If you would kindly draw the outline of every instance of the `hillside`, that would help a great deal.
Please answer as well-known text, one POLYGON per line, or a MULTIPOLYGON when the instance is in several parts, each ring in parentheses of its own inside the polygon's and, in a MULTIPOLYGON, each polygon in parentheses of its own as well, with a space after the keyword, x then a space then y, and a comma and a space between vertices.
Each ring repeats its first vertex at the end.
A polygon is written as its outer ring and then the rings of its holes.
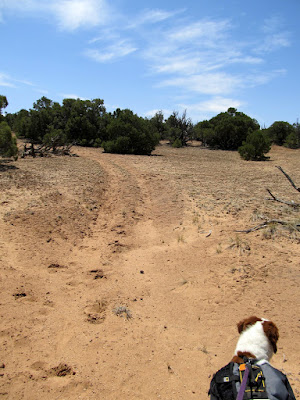
POLYGON ((279 197, 300 202, 299 195, 275 166, 279 165, 300 185, 299 150, 272 147, 269 162, 248 162, 241 160, 237 152, 212 151, 194 146, 176 150, 162 144, 150 157, 104 154, 100 149, 72 148, 79 157, 28 158, 0 165, 1 206, 0 211, 0 291, 0 399, 24 399, 37 400, 70 399, 175 400, 206 399, 211 375, 231 359, 238 336, 236 322, 252 314, 272 319, 280 330, 278 351, 271 363, 287 374, 297 397, 300 392, 299 360, 300 250, 300 232, 275 225, 246 234, 235 231, 253 227, 268 219, 299 220, 299 212, 279 203, 267 200, 267 187, 279 197))

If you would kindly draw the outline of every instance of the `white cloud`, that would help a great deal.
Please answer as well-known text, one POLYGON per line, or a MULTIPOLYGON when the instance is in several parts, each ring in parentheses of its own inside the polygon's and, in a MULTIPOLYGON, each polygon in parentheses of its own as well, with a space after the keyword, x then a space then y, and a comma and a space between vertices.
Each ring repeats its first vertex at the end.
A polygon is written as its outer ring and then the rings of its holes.
POLYGON ((262 27, 262 31, 265 35, 256 49, 257 53, 261 54, 278 50, 278 49, 291 46, 290 31, 284 30, 284 26, 283 21, 278 15, 275 15, 265 19, 264 24, 262 27))
POLYGON ((262 54, 266 52, 272 52, 284 47, 290 47, 291 45, 290 36, 289 32, 278 32, 280 33, 276 33, 266 36, 260 45, 256 48, 256 52, 260 54, 262 54))
POLYGON ((165 119, 169 117, 168 116, 172 114, 173 111, 166 109, 153 109, 151 110, 150 110, 145 113, 144 114, 145 117, 150 118, 154 117, 156 113, 161 112, 162 112, 163 115, 165 119))
POLYGON ((170 32, 168 36, 171 41, 182 42, 190 42, 196 40, 200 40, 205 41, 206 44, 210 42, 210 45, 216 45, 215 41, 220 39, 223 40, 227 31, 230 27, 230 23, 228 20, 218 21, 206 20, 202 20, 194 23, 177 28, 170 32))
POLYGON ((6 12, 25 16, 29 14, 32 16, 39 17, 54 18, 61 29, 72 31, 81 27, 90 28, 96 26, 105 24, 110 18, 110 9, 105 0, 0 0, 0 12, 3 20, 6 12))
POLYGON ((73 99, 77 100, 78 99, 83 100, 87 100, 89 99, 80 96, 76 94, 72 93, 70 95, 70 93, 68 94, 60 94, 60 96, 64 99, 73 99))
POLYGON ((243 103, 241 101, 230 98, 226 98, 217 96, 210 99, 209 100, 198 103, 192 104, 180 104, 181 108, 189 110, 189 112, 210 113, 218 113, 222 112, 227 111, 229 107, 239 108, 243 103))
POLYGON ((12 82, 11 78, 7 75, 0 72, 0 86, 9 87, 16 87, 12 82))
POLYGON ((189 57, 185 55, 179 55, 175 56, 166 57, 162 59, 158 60, 157 65, 154 66, 154 70, 158 73, 181 73, 189 75, 199 72, 199 65, 201 61, 199 58, 192 55, 189 57))
POLYGON ((152 59, 154 72, 158 73, 179 74, 189 75, 221 69, 234 64, 242 64, 257 65, 264 62, 261 57, 245 56, 239 52, 224 48, 222 52, 208 50, 198 51, 198 49, 188 52, 173 51, 169 55, 167 51, 164 56, 160 50, 156 51, 153 47, 152 54, 148 52, 147 58, 152 59), (178 55, 173 56, 174 53, 178 55))
POLYGON ((196 122, 206 120, 211 118, 217 114, 227 111, 229 107, 233 107, 238 109, 245 104, 238 99, 230 98, 225 98, 221 96, 215 96, 207 100, 200 102, 190 103, 192 102, 186 103, 181 103, 177 104, 177 109, 182 112, 186 110, 187 113, 194 123, 198 123, 196 122))
POLYGON ((59 25, 62 29, 69 30, 74 30, 80 27, 86 27, 90 28, 96 26, 104 24, 107 20, 109 16, 109 12, 108 7, 104 0, 64 0, 62 1, 54 1, 51 7, 54 14, 58 21, 59 25))
POLYGON ((183 12, 185 10, 180 10, 172 12, 170 12, 158 9, 148 9, 144 11, 141 14, 134 18, 134 22, 130 23, 127 27, 129 29, 137 28, 139 26, 146 24, 153 24, 164 21, 173 17, 179 13, 183 12))
MULTIPOLYGON (((272 51, 289 45, 289 37, 287 32, 275 33, 279 22, 275 19, 265 22, 264 34, 257 49, 253 49, 253 43, 256 38, 246 41, 237 40, 234 35, 235 31, 234 26, 229 19, 220 20, 204 19, 189 24, 185 21, 184 25, 178 23, 174 29, 159 29, 159 35, 154 31, 144 51, 143 56, 149 67, 152 74, 157 75, 160 80, 155 87, 173 87, 179 89, 177 93, 202 94, 214 96, 226 96, 235 92, 260 85, 264 85, 285 71, 268 71, 267 60, 260 48, 272 51)), ((206 103, 201 103, 202 107, 210 107, 217 112, 222 108, 226 109, 227 105, 231 106, 229 102, 224 105, 225 100, 220 101, 222 97, 218 97, 206 103)), ((239 102, 231 102, 231 104, 239 106, 239 102)))
POLYGON ((40 89, 34 89, 34 91, 43 95, 48 95, 49 93, 49 91, 48 90, 40 89))
POLYGON ((266 71, 254 74, 249 74, 244 76, 243 87, 253 87, 266 84, 273 80, 273 79, 286 74, 286 70, 284 69, 279 69, 281 70, 266 71))
POLYGON ((90 58, 100 63, 110 62, 115 60, 126 56, 136 51, 137 47, 133 46, 128 40, 122 39, 118 41, 103 49, 88 49, 85 51, 85 55, 90 58))
POLYGON ((269 17, 264 20, 264 24, 262 28, 263 32, 268 34, 276 32, 281 29, 282 25, 282 20, 278 15, 274 15, 270 17, 269 17))
POLYGON ((3 86, 17 88, 16 83, 23 85, 31 86, 35 86, 33 83, 27 80, 22 80, 14 78, 7 74, 3 73, 0 72, 0 86, 3 86))
POLYGON ((116 32, 108 27, 108 28, 101 29, 101 33, 96 36, 88 41, 88 44, 93 44, 97 42, 107 42, 111 41, 112 42, 120 39, 120 34, 116 32))
POLYGON ((231 68, 235 64, 254 66, 259 65, 264 63, 263 58, 253 55, 245 50, 247 45, 235 42, 229 34, 233 27, 229 20, 202 20, 190 24, 180 25, 176 29, 162 31, 159 38, 154 37, 150 42, 148 47, 143 51, 143 56, 150 66, 152 73, 159 74, 171 75, 170 79, 163 79, 158 86, 171 86, 176 87, 193 92, 215 95, 227 94, 232 92, 241 86, 242 81, 242 77, 232 72, 227 72, 226 69, 231 68))
POLYGON ((217 95, 223 94, 230 93, 237 89, 242 83, 241 78, 233 75, 227 74, 223 72, 217 73, 206 73, 189 76, 182 76, 169 79, 162 81, 159 86, 172 86, 176 87, 193 92, 204 94, 217 95))

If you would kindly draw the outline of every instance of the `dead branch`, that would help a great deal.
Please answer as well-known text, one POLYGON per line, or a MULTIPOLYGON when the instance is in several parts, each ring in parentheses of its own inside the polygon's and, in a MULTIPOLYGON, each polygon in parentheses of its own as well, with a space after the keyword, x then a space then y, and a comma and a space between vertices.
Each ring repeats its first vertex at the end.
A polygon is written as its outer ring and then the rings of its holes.
MULTIPOLYGON (((267 200, 272 200, 294 207, 300 207, 300 204, 293 201, 288 201, 280 199, 274 195, 273 194, 269 189, 266 189, 272 198, 267 200)), ((300 192, 300 188, 298 188, 290 177, 280 166, 276 166, 284 175, 295 189, 299 192, 300 192)))
POLYGON ((273 195, 271 191, 268 188, 266 189, 272 198, 273 199, 269 199, 267 200, 272 200, 291 206, 296 207, 300 207, 300 203, 296 203, 293 201, 288 201, 280 199, 273 195))
POLYGON ((300 223, 295 223, 288 221, 274 219, 272 220, 268 220, 252 228, 250 228, 246 230, 236 230, 236 232, 241 233, 248 233, 262 229, 272 224, 280 224, 282 225, 294 227, 296 230, 300 231, 300 223))
POLYGON ((289 181, 291 184, 295 189, 296 190, 299 192, 300 192, 300 187, 296 187, 295 183, 293 181, 290 177, 282 168, 283 167, 277 166, 275 167, 278 168, 284 175, 289 181))
POLYGON ((56 146, 54 142, 52 143, 51 141, 51 145, 44 144, 36 145, 32 142, 29 148, 25 142, 24 147, 21 158, 25 158, 26 156, 30 156, 34 157, 39 156, 41 157, 55 155, 71 155, 70 153, 71 147, 75 144, 73 143, 75 142, 62 145, 57 145, 56 146))

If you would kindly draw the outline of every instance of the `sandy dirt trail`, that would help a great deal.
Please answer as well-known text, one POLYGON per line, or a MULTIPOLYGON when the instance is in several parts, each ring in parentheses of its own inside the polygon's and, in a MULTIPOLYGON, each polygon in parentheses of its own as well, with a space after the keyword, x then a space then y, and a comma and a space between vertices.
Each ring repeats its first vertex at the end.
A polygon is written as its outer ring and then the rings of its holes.
POLYGON ((300 261, 299 238, 296 233, 273 228, 248 234, 237 234, 234 230, 255 225, 267 217, 299 218, 297 211, 266 201, 265 185, 282 197, 298 199, 274 165, 280 164, 291 172, 296 182, 300 182, 299 152, 273 148, 270 163, 246 163, 232 152, 211 152, 200 148, 174 149, 161 145, 152 157, 127 156, 103 154, 100 149, 75 148, 79 158, 22 159, 1 169, 0 266, 1 270, 0 335, 0 399, 166 399, 206 399, 211 374, 231 359, 237 339, 236 322, 252 314, 274 319, 281 333, 278 352, 272 363, 287 374, 296 393, 300 392, 299 359, 299 269, 300 261))

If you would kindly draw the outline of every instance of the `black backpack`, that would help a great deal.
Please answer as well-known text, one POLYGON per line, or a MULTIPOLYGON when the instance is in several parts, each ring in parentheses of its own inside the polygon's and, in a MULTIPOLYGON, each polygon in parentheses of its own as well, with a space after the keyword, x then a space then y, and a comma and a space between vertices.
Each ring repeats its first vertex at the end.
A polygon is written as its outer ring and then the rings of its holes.
MULTIPOLYGON (((211 400, 236 400, 238 393, 238 388, 241 386, 237 384, 242 382, 245 370, 245 364, 241 364, 239 365, 231 362, 219 370, 213 377, 211 381, 209 393, 211 400)), ((262 370, 259 366, 252 363, 247 360, 247 364, 249 369, 249 374, 243 398, 244 400, 251 399, 269 399, 266 391, 265 378, 262 370)))

